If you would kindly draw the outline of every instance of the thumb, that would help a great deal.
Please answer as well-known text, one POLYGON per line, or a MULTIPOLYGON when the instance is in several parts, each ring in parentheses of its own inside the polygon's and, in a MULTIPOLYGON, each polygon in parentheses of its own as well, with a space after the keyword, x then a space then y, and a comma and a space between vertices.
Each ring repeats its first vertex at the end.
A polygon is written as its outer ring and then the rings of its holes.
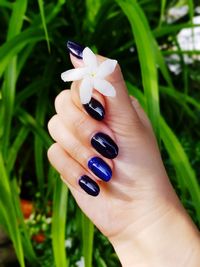
MULTIPOLYGON (((119 64, 117 64, 114 71, 110 75, 106 77, 106 80, 111 83, 114 87, 116 91, 116 97, 104 97, 105 108, 106 112, 105 121, 115 132, 128 131, 130 126, 133 122, 133 120, 138 120, 137 114, 133 108, 128 93, 122 73, 119 64)), ((72 63, 75 68, 83 67, 84 63, 82 59, 82 53, 79 53, 78 56, 68 47, 70 52, 70 58, 72 63)), ((97 59, 100 64, 108 58, 97 55, 97 59)), ((84 47, 81 47, 83 52, 84 47)))

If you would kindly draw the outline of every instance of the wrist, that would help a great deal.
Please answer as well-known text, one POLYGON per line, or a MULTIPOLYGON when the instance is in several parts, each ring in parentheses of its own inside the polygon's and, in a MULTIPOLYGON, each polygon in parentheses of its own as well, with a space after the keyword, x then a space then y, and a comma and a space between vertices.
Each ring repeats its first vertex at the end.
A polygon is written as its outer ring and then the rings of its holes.
POLYGON ((123 267, 132 267, 133 265, 136 267, 155 267, 159 266, 168 267, 199 267, 200 249, 200 240, 198 231, 189 217, 186 213, 182 206, 178 202, 178 206, 172 205, 166 209, 164 213, 159 210, 155 211, 152 217, 151 213, 151 219, 147 218, 148 216, 137 221, 130 225, 119 234, 109 238, 121 262, 123 267), (144 221, 148 222, 148 225, 144 225, 144 221))

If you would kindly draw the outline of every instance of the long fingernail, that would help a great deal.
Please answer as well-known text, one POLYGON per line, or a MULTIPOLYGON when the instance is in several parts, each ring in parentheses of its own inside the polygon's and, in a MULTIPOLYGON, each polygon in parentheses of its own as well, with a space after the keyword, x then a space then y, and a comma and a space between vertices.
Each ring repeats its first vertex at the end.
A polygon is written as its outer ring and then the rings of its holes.
POLYGON ((67 43, 67 47, 70 53, 79 59, 82 59, 83 57, 82 53, 85 47, 77 43, 72 41, 68 41, 67 43))
POLYGON ((118 154, 118 149, 119 151, 117 144, 106 134, 100 132, 98 133, 97 133, 92 137, 91 142, 92 146, 102 155, 107 158, 112 159, 114 159, 118 154))
POLYGON ((108 164, 105 161, 98 157, 92 157, 88 162, 88 166, 91 171, 98 177, 104 181, 107 182, 111 179, 112 175, 112 171, 108 164))
POLYGON ((86 175, 84 175, 80 177, 79 181, 78 181, 81 188, 87 193, 92 196, 97 196, 99 194, 100 190, 100 189, 97 183, 89 177, 86 175))
POLYGON ((93 98, 91 98, 90 102, 88 104, 84 104, 83 106, 84 108, 91 117, 99 121, 103 120, 105 115, 105 110, 101 103, 95 99, 93 98))

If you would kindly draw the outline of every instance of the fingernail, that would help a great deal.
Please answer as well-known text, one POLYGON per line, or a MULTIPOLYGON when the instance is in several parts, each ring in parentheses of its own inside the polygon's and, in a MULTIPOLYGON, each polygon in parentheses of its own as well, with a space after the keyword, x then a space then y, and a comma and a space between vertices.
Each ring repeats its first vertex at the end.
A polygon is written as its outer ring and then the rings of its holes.
POLYGON ((83 58, 82 53, 85 47, 77 43, 72 41, 68 41, 67 43, 67 47, 70 53, 79 59, 82 59, 83 58))
POLYGON ((108 164, 105 161, 98 157, 92 157, 88 162, 88 166, 91 171, 98 177, 104 181, 107 182, 111 179, 112 175, 112 171, 108 164))
POLYGON ((83 106, 84 108, 91 117, 99 121, 103 120, 105 115, 105 110, 101 103, 95 99, 93 98, 91 98, 90 102, 88 104, 84 104, 83 106))
POLYGON ((107 158, 112 159, 114 159, 118 154, 118 147, 114 141, 106 134, 100 132, 98 133, 97 133, 92 137, 91 142, 92 146, 102 155, 107 158))
POLYGON ((100 190, 100 189, 97 183, 89 177, 86 175, 84 175, 80 177, 79 181, 78 181, 81 188, 87 193, 92 196, 97 196, 99 194, 100 190))

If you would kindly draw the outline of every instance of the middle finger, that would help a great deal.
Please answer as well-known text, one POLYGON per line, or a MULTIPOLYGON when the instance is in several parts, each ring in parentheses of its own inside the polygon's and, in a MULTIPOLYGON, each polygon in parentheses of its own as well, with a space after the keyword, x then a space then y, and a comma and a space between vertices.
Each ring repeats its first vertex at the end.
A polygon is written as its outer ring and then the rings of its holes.
POLYGON ((114 135, 107 125, 102 122, 98 122, 89 117, 86 113, 82 111, 75 105, 71 99, 71 93, 68 89, 60 93, 57 97, 55 101, 55 108, 57 113, 67 128, 69 128, 78 139, 87 146, 91 146, 99 153, 105 157, 111 159, 115 158, 118 154, 118 147, 116 143, 116 139, 114 135))

